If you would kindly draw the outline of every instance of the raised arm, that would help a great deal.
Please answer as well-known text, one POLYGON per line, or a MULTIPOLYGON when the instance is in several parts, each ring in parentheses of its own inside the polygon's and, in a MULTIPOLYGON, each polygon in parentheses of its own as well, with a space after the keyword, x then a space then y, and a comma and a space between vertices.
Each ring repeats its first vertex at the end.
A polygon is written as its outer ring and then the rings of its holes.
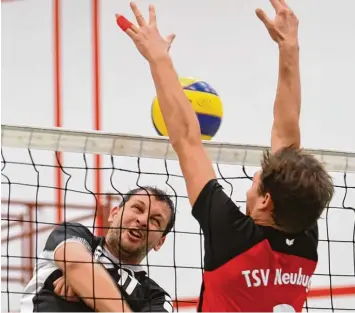
POLYGON ((151 71, 156 88, 162 114, 168 130, 170 141, 178 156, 181 169, 185 179, 189 198, 191 205, 193 206, 197 198, 207 182, 216 177, 211 161, 208 157, 202 144, 199 123, 190 103, 184 93, 172 64, 172 61, 168 55, 164 57, 155 61, 150 64, 151 71))
POLYGON ((180 165, 185 179, 190 202, 193 205, 201 191, 208 181, 216 177, 212 164, 205 151, 202 144, 199 123, 190 103, 186 96, 180 83, 169 54, 170 45, 175 35, 171 35, 164 39, 162 38, 157 27, 155 11, 152 5, 149 6, 149 22, 146 22, 142 15, 135 4, 131 2, 131 7, 137 19, 138 27, 126 20, 123 16, 117 15, 117 23, 134 42, 141 54, 148 60, 155 85, 160 106, 165 123, 168 130, 170 141, 179 158, 180 165))
POLYGON ((274 119, 272 128, 271 141, 272 153, 283 147, 289 146, 300 147, 300 130, 299 123, 301 103, 301 89, 300 80, 299 57, 298 28, 298 19, 286 3, 285 0, 270 0, 276 12, 276 16, 274 20, 269 19, 261 9, 256 9, 256 14, 265 25, 271 37, 279 45, 279 72, 277 92, 274 107, 274 119))

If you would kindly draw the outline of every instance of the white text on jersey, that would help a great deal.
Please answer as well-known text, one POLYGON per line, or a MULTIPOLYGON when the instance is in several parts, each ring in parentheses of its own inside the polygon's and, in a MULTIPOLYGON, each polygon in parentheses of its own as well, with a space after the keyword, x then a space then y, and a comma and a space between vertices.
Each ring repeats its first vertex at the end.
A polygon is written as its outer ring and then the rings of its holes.
MULTIPOLYGON (((307 287, 310 285, 310 280, 311 280, 310 276, 306 275, 302 273, 302 268, 299 268, 298 272, 293 272, 291 273, 285 272, 281 269, 276 269, 273 276, 272 283, 274 285, 286 285, 290 284, 293 285, 297 285, 307 287)), ((245 270, 241 272, 245 279, 247 287, 251 287, 268 286, 270 282, 270 275, 271 269, 255 269, 253 270, 245 270)))

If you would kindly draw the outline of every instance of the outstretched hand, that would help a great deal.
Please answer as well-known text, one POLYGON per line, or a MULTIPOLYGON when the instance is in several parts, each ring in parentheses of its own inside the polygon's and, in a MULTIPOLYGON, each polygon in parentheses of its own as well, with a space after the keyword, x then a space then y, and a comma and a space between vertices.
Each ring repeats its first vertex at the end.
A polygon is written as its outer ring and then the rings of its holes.
POLYGON ((153 62, 163 57, 167 56, 175 36, 173 33, 165 38, 162 37, 157 27, 156 14, 155 9, 153 5, 149 5, 149 21, 147 22, 142 15, 135 3, 131 1, 130 6, 136 18, 138 26, 135 25, 129 21, 123 16, 119 14, 116 14, 116 20, 119 27, 132 39, 140 53, 150 62, 153 62))
POLYGON ((275 10, 276 14, 274 20, 270 19, 262 9, 257 9, 256 14, 260 20, 264 23, 272 39, 280 45, 285 42, 296 43, 298 42, 298 19, 292 10, 290 9, 285 0, 270 0, 271 3, 275 10))

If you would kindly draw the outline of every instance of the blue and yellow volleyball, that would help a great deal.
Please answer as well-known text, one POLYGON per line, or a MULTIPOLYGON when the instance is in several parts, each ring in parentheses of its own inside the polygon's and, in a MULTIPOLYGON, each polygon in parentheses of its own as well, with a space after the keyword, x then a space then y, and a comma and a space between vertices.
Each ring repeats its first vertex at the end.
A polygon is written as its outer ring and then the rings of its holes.
MULTIPOLYGON (((215 89, 209 84, 196 78, 180 78, 179 80, 183 87, 185 93, 196 113, 200 126, 202 140, 211 140, 215 135, 219 129, 222 121, 223 113, 223 106, 220 98, 215 89)), ((164 122, 157 97, 155 97, 152 104, 152 112, 151 110, 153 124, 158 134, 162 136, 169 136, 164 122)))

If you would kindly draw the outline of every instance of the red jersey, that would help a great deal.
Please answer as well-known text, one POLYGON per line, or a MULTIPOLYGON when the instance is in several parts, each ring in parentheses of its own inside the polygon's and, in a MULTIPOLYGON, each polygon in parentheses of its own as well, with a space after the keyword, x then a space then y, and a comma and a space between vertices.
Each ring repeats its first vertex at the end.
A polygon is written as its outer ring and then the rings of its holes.
POLYGON ((240 212, 239 207, 225 194, 217 180, 210 180, 202 190, 193 208, 193 214, 199 223, 204 234, 205 253, 204 258, 204 272, 198 311, 211 312, 251 312, 301 312, 304 304, 311 279, 316 267, 318 258, 317 252, 318 238, 318 230, 317 226, 309 231, 294 235, 287 234, 270 227, 256 225, 252 219, 240 212))

